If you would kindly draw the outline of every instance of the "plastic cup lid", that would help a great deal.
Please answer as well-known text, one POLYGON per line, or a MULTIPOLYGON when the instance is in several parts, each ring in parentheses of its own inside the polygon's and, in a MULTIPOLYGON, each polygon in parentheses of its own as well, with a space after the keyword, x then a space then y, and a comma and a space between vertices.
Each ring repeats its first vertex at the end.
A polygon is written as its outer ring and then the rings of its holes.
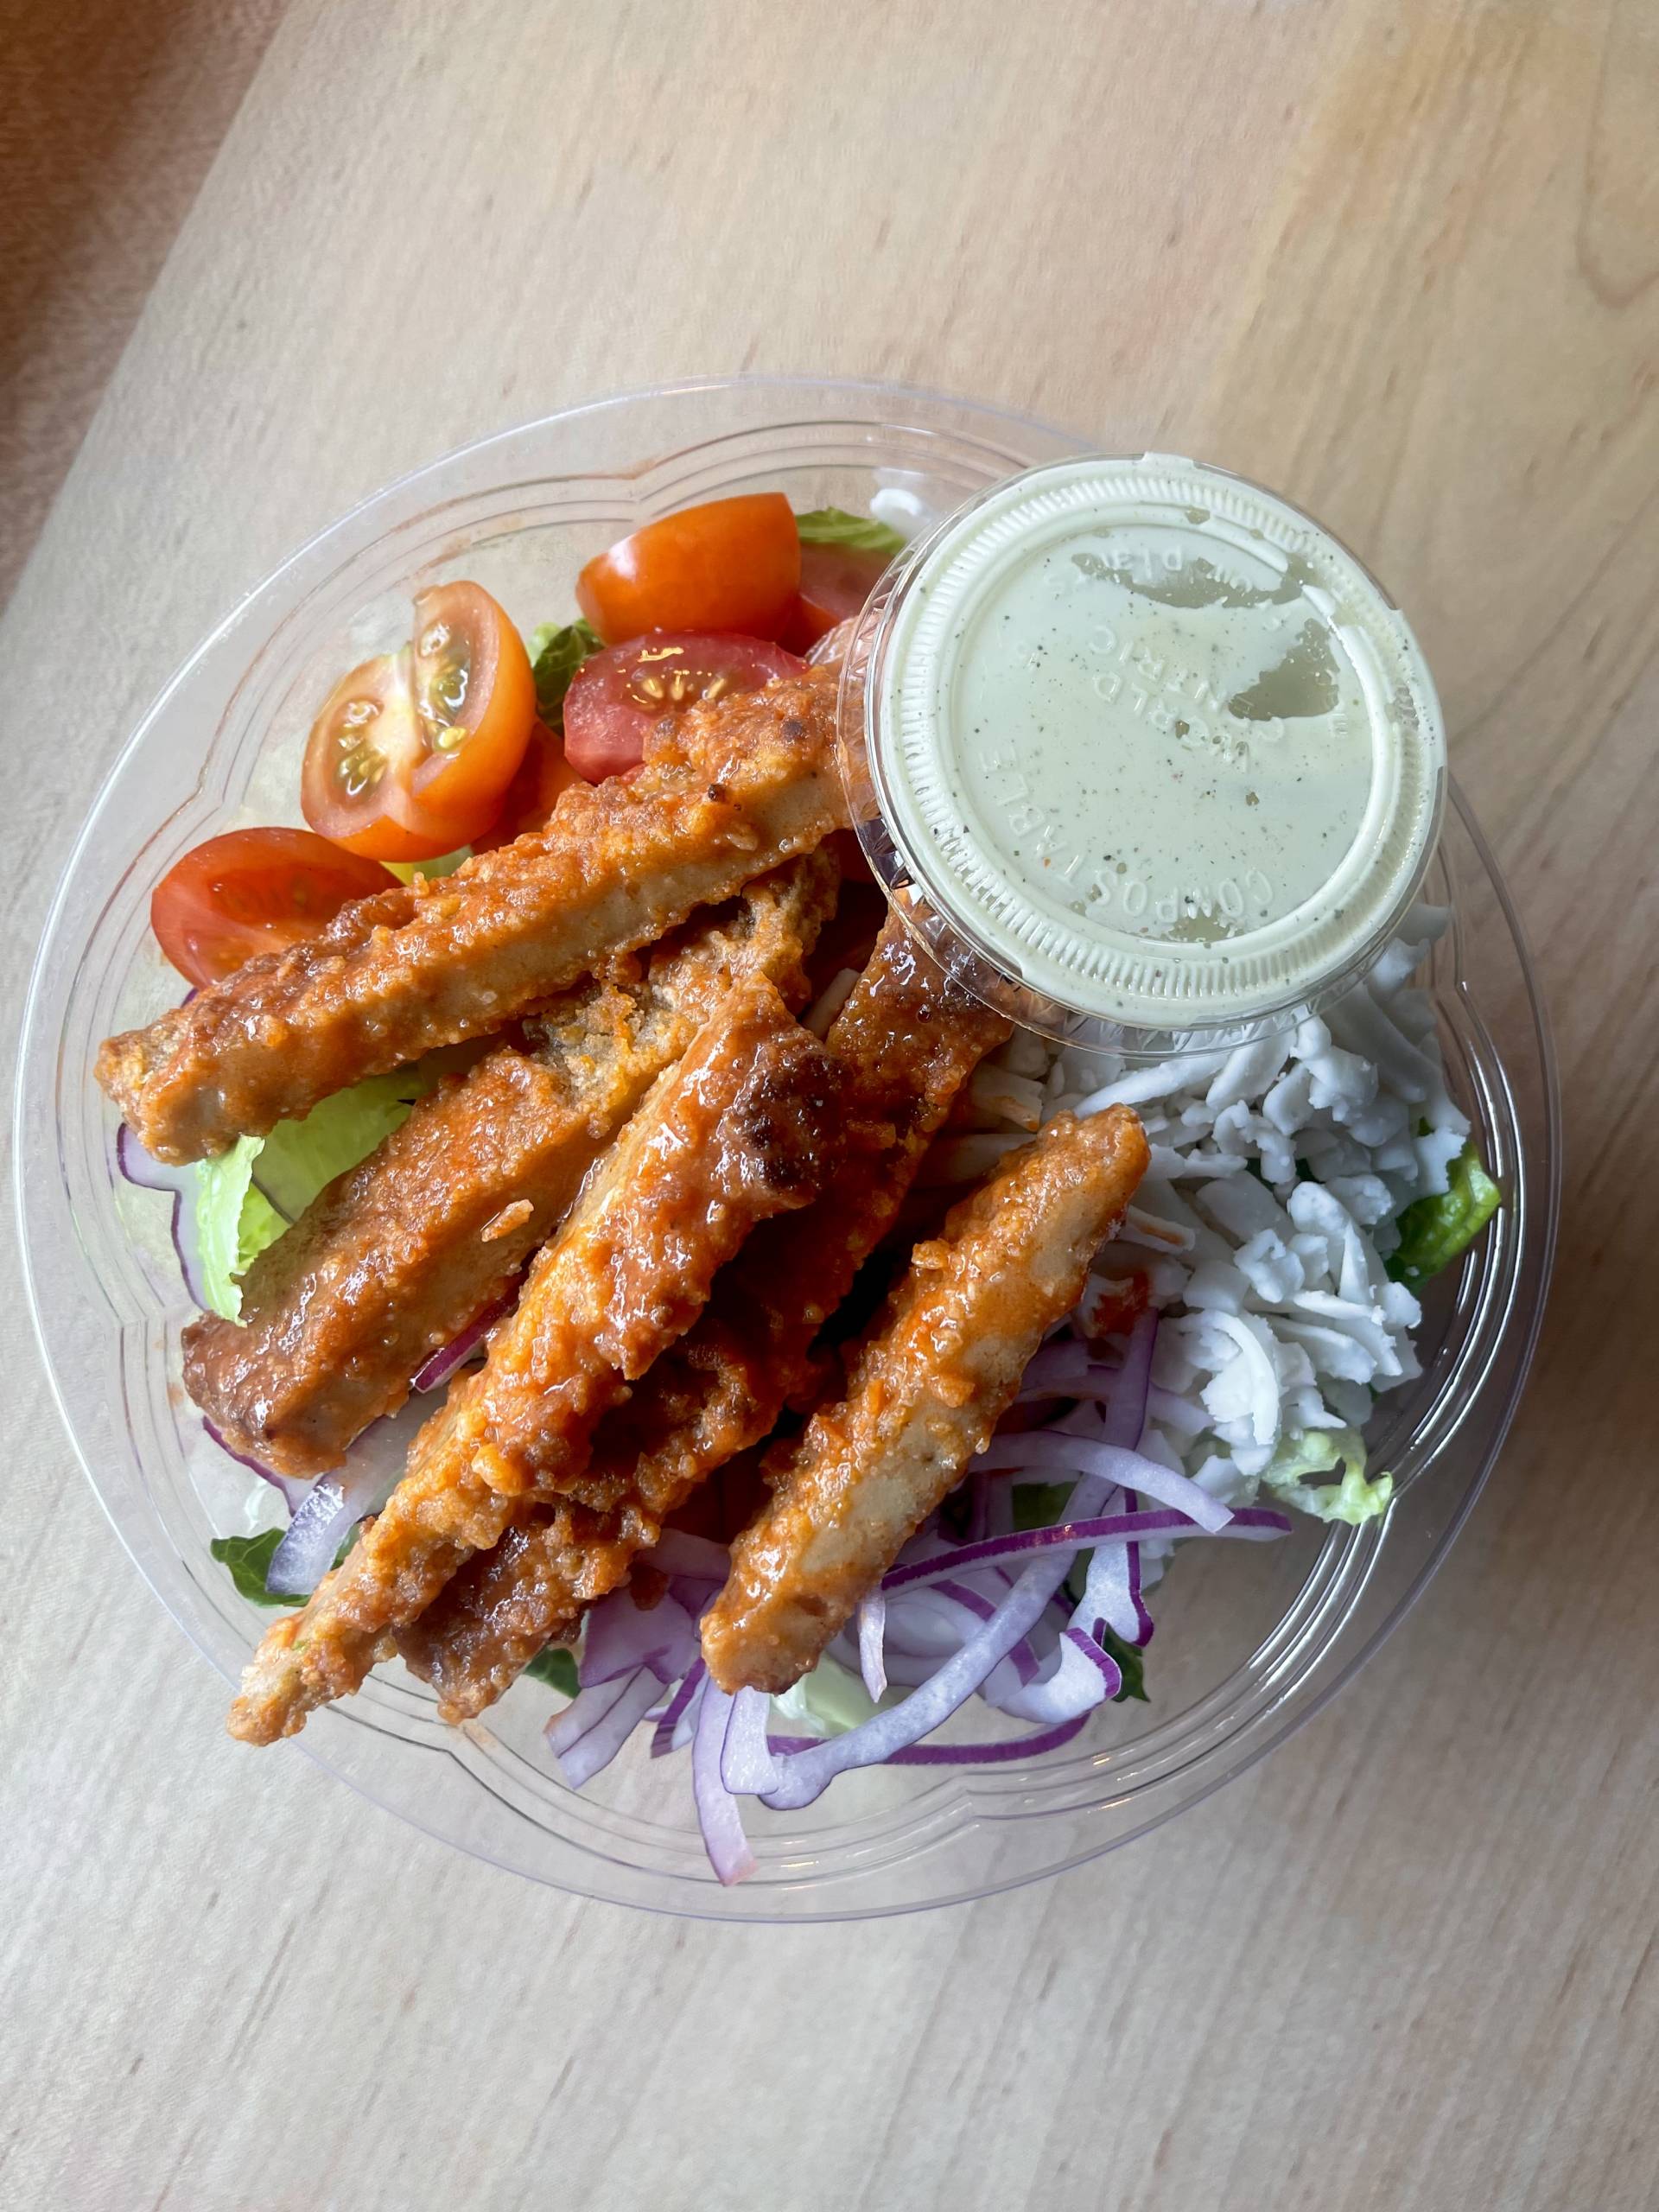
POLYGON ((913 922, 981 995, 1050 1033, 1139 1040, 1266 1027, 1327 1001, 1364 969, 1403 918, 1433 853, 1446 783, 1444 730, 1433 683, 1408 626, 1370 574, 1329 534, 1283 499, 1224 471, 1169 455, 1071 461, 1012 478, 961 510, 913 550, 868 607, 849 656, 842 694, 842 744, 865 849, 913 922))

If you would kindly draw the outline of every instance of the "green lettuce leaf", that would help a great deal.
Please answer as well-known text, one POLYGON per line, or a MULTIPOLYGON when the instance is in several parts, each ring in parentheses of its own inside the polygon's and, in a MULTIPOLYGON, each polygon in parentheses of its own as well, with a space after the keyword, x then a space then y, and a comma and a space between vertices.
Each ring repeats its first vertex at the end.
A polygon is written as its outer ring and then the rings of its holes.
POLYGON ((294 1220, 333 1179, 359 1161, 406 1119, 415 1102, 433 1088, 433 1077, 418 1065, 364 1080, 323 1100, 302 1119, 279 1123, 264 1140, 255 1166, 259 1185, 281 1213, 294 1220))
POLYGON ((549 1644, 522 1669, 524 1675, 548 1684, 568 1698, 575 1699, 578 1690, 577 1663, 574 1654, 563 1646, 549 1644))
POLYGON ((213 1557, 227 1567, 238 1593, 253 1603, 269 1606, 298 1606, 305 1601, 299 1596, 279 1595, 267 1590, 265 1581, 270 1561, 284 1532, 273 1528, 254 1535, 213 1539, 210 1547, 213 1557))
POLYGON ((258 1253, 275 1242, 328 1182, 362 1159, 406 1118, 415 1100, 432 1088, 432 1073, 419 1065, 367 1079, 324 1100, 302 1119, 278 1124, 265 1139, 243 1138, 219 1157, 197 1165, 194 1205, 202 1261, 203 1293, 213 1312, 232 1320, 239 1319, 240 1279, 258 1253))
POLYGON ((423 861, 403 862, 390 861, 382 863, 404 883, 412 882, 417 876, 430 879, 440 879, 454 874, 472 854, 471 845, 462 845, 449 853, 423 861))
MULTIPOLYGON (((273 1528, 252 1536, 212 1539, 209 1548, 213 1557, 227 1566, 238 1592, 251 1601, 264 1605, 297 1607, 305 1602, 303 1596, 276 1593, 267 1589, 266 1580, 273 1556, 286 1531, 273 1528)), ((354 1526, 337 1551, 333 1565, 337 1568, 357 1541, 362 1523, 354 1526)))
POLYGON ((904 550, 907 541, 896 531, 870 517, 855 515, 834 507, 797 515, 798 534, 804 544, 822 544, 875 553, 890 561, 904 550))
POLYGON ((1111 1701, 1122 1702, 1130 1700, 1149 1702, 1144 1680, 1144 1654, 1141 1648, 1128 1643, 1108 1627, 1102 1630, 1098 1639, 1103 1648, 1117 1663, 1122 1678, 1122 1688, 1111 1701))
POLYGON ((1321 1520, 1357 1525, 1384 1512, 1394 1494, 1394 1478, 1388 1471, 1367 1479, 1366 1450, 1362 1438, 1351 1428, 1297 1432, 1283 1440, 1261 1478, 1263 1485, 1278 1501, 1321 1520), (1340 1465, 1344 1469, 1340 1483, 1314 1486, 1304 1479, 1307 1475, 1332 1471, 1340 1465))
POLYGON ((1074 1485, 1071 1482, 1052 1484, 1016 1484, 1011 1493, 1011 1516, 1014 1529, 1017 1533, 1052 1525, 1062 1520, 1074 1485))
POLYGON ((254 1162, 261 1151, 261 1140, 244 1137, 219 1157, 197 1164, 194 1205, 201 1261, 202 1294, 213 1312, 232 1321, 239 1319, 239 1279, 258 1252, 280 1236, 288 1224, 251 1182, 254 1162))
MULTIPOLYGON (((1011 1496, 1012 1519, 1016 1532, 1052 1525, 1063 1520, 1072 1487, 1072 1484, 1016 1484, 1011 1496)), ((1139 1648, 1127 1643, 1109 1628, 1103 1629, 1101 1646, 1118 1663, 1123 1683, 1113 1703, 1132 1699, 1149 1702, 1144 1683, 1144 1656, 1139 1648)), ((1066 1576, 1065 1590, 1073 1601, 1080 1603, 1091 1552, 1079 1553, 1066 1576)))
MULTIPOLYGON (((878 1709, 870 1699, 861 1678, 826 1656, 800 1681, 772 1700, 774 1709, 783 1719, 801 1725, 804 1732, 832 1737, 849 1731, 868 1719, 878 1709)), ((885 1705, 898 1702, 906 1692, 890 1691, 881 1702, 885 1705)))
POLYGON ((1446 1192, 1414 1200, 1400 1216, 1400 1243, 1385 1263, 1389 1275, 1414 1291, 1460 1255, 1500 1206, 1503 1192, 1486 1170, 1472 1140, 1450 1166, 1446 1192))
POLYGON ((529 641, 538 711, 544 723, 556 731, 562 728, 563 702, 573 677, 584 661, 602 648, 602 641, 584 619, 565 626, 545 625, 538 626, 529 641))

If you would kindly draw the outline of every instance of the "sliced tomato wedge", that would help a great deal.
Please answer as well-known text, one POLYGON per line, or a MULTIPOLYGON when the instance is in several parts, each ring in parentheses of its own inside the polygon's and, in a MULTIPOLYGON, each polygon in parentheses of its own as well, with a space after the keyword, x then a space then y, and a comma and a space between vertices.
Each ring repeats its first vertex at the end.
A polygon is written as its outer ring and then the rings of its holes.
POLYGON ((301 809, 312 829, 346 851, 378 859, 399 861, 435 858, 467 840, 444 825, 432 824, 423 836, 392 810, 414 772, 423 750, 409 684, 406 653, 381 656, 354 670, 336 686, 312 728, 302 771, 301 809))
POLYGON ((543 723, 537 721, 518 772, 505 795, 495 826, 474 843, 477 851, 492 850, 543 825, 564 788, 583 780, 566 759, 562 739, 543 723))
POLYGON ((730 693, 759 690, 775 678, 799 674, 805 665, 798 658, 772 643, 753 637, 656 631, 610 647, 586 660, 573 679, 564 703, 564 751, 575 772, 593 782, 638 766, 653 724, 665 714, 730 693))
POLYGON ((650 631, 740 632, 753 638, 778 639, 791 616, 800 582, 802 552, 794 513, 782 493, 764 493, 705 503, 648 524, 586 564, 577 582, 576 597, 583 614, 607 644, 616 644, 650 631))
POLYGON ((460 582, 421 594, 415 601, 416 636, 410 647, 361 665, 337 685, 312 728, 302 772, 301 807, 312 828, 350 851, 391 861, 435 858, 474 841, 492 826, 523 758, 536 716, 534 682, 526 650, 503 608, 479 585, 460 582))
POLYGON ((523 639, 499 602, 475 582, 459 582, 425 591, 416 598, 411 680, 423 753, 414 767, 407 790, 406 826, 417 827, 430 819, 469 825, 451 843, 465 842, 490 828, 524 755, 537 714, 533 673, 523 639))
POLYGON ((801 547, 801 572, 798 601, 782 638, 791 649, 804 653, 839 625, 860 613, 888 564, 883 555, 842 546, 807 543, 801 547))
POLYGON ((353 855, 307 830, 257 827, 220 835, 192 849, 170 869, 151 895, 151 925, 165 956, 193 984, 204 985, 224 977, 257 954, 279 950, 315 935, 346 905, 396 886, 396 879, 375 861, 353 855))

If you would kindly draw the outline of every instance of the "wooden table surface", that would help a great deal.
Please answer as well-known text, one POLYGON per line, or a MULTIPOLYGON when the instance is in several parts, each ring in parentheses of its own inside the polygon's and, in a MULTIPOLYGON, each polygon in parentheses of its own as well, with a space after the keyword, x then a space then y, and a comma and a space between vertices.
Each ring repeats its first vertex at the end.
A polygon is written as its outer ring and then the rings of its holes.
POLYGON ((1659 2201, 1659 1788, 1654 1145, 1659 919, 1659 20, 1649 0, 663 0, 582 8, 515 0, 291 0, 152 291, 5 619, 7 998, 16 1003, 56 864, 125 729, 194 639, 289 547, 381 481, 453 444, 589 395, 693 372, 789 368, 911 379, 1217 459, 1286 489, 1363 552, 1413 614, 1444 690, 1456 762, 1519 899, 1554 1007, 1570 1146, 1561 1264, 1533 1386, 1484 1503, 1408 1630, 1287 1749, 1182 1821, 1098 1866, 977 1907, 866 1927, 747 1929, 676 1924, 565 1899, 462 1859, 355 1799, 292 1750, 255 1757, 222 1736, 223 1690, 138 1583, 71 1459, 10 1283, 3 1315, 7 1503, 0 1520, 0 2205, 222 2212, 535 2206, 1307 2212, 1646 2211, 1659 2201))

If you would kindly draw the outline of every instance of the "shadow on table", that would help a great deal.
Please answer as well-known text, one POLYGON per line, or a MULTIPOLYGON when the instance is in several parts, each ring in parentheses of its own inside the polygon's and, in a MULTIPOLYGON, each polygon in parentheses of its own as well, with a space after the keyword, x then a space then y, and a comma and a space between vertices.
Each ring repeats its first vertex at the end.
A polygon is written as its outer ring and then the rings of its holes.
POLYGON ((281 16, 285 0, 0 0, 0 46, 6 87, 0 116, 0 605, 9 597, 148 295, 281 16))

